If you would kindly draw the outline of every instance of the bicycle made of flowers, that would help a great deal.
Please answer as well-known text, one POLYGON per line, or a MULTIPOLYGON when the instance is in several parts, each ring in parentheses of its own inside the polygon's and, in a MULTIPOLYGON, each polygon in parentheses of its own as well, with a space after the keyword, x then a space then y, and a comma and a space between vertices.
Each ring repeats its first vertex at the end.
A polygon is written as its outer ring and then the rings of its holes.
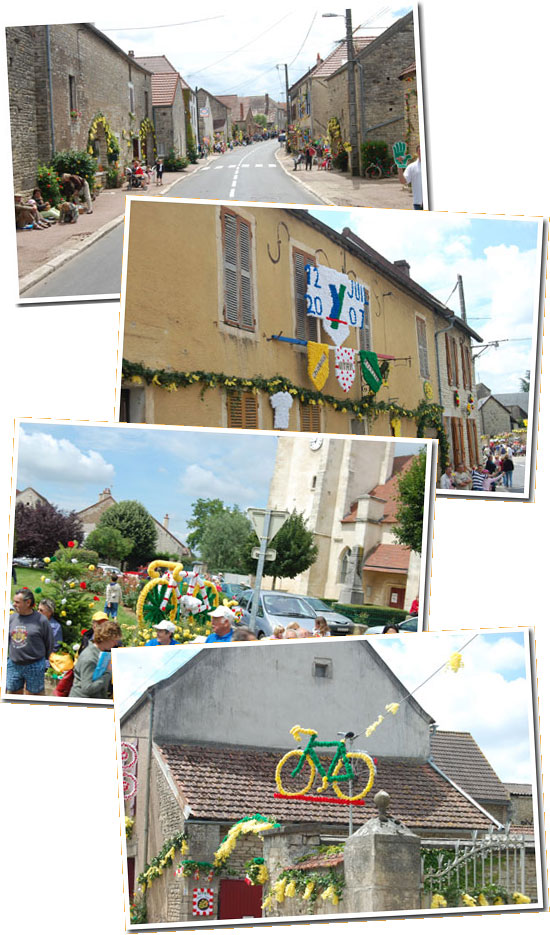
POLYGON ((281 758, 276 769, 276 782, 280 794, 287 797, 296 797, 305 795, 312 789, 316 773, 321 777, 321 784, 316 792, 322 793, 331 785, 338 798, 353 802, 362 799, 372 787, 376 773, 375 763, 368 753, 363 751, 347 751, 344 741, 319 741, 317 731, 296 725, 289 730, 298 745, 303 738, 308 737, 307 743, 304 749, 292 749, 281 758), (327 751, 330 748, 336 748, 328 768, 324 766, 317 751, 327 751))

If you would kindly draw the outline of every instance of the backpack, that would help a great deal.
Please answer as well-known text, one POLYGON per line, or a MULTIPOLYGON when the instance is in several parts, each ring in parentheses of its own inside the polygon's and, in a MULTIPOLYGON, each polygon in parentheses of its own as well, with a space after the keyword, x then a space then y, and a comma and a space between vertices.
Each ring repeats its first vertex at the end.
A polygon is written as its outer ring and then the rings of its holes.
POLYGON ((54 695, 58 697, 65 697, 69 696, 74 680, 74 667, 73 669, 68 670, 58 682, 56 687, 54 690, 54 695))

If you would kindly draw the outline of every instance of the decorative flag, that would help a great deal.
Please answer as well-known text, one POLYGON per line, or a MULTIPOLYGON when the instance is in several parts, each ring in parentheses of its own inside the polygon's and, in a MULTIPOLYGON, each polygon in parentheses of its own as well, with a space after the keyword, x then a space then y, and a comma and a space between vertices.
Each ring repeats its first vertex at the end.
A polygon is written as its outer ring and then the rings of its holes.
POLYGON ((336 347, 335 350, 335 372, 337 380, 344 391, 348 392, 354 381, 355 377, 355 350, 351 348, 336 347))
POLYGON ((349 325, 342 320, 337 318, 336 311, 331 319, 323 318, 322 321, 323 328, 337 347, 341 346, 349 335, 350 331, 349 325))
POLYGON ((321 391, 329 375, 329 350, 328 345, 314 342, 308 342, 307 346, 308 364, 308 374, 314 385, 317 390, 321 391))
POLYGON ((376 353, 372 351, 367 351, 361 350, 359 353, 362 374, 364 379, 373 391, 377 392, 383 382, 376 353))
POLYGON ((280 391, 270 396, 270 402, 274 410, 274 428, 279 429, 288 429, 289 423, 289 413, 293 403, 293 397, 288 391, 280 391))
POLYGON ((370 299, 368 288, 365 285, 330 267, 306 264, 307 285, 305 297, 307 315, 321 319, 324 329, 335 345, 341 346, 349 334, 350 327, 364 328, 370 299))
POLYGON ((214 893, 212 888, 199 887, 193 889, 192 911, 194 916, 209 916, 213 915, 213 905, 214 893))
POLYGON ((137 782, 136 778, 133 774, 128 772, 123 772, 123 789, 124 799, 127 800, 131 799, 135 796, 137 788, 137 782))

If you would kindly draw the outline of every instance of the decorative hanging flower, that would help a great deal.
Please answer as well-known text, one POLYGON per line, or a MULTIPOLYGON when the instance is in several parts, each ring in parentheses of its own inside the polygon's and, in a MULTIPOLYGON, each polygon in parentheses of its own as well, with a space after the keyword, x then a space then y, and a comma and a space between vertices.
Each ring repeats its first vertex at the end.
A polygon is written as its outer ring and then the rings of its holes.
POLYGON ((262 903, 261 909, 270 909, 272 906, 272 898, 271 894, 268 894, 262 903))
POLYGON ((73 540, 69 540, 67 544, 69 548, 74 548, 76 544, 77 543, 73 540))
POLYGON ((283 877, 275 883, 273 888, 276 898, 277 902, 281 903, 285 900, 286 878, 287 877, 283 877))
POLYGON ((400 707, 400 703, 391 703, 387 705, 386 704, 385 708, 386 712, 394 715, 396 714, 400 707))
POLYGON ((306 885, 302 898, 304 900, 308 900, 311 896, 314 890, 315 886, 315 881, 310 880, 306 885))
POLYGON ((49 557, 45 557, 43 560, 45 564, 49 564, 51 560, 49 557))
POLYGON ((88 566, 88 570, 93 572, 95 569, 95 565, 91 564, 88 566))
POLYGON ((459 652, 453 652, 449 658, 447 663, 447 667, 455 673, 459 672, 459 669, 464 667, 462 656, 459 652))
POLYGON ((432 897, 431 904, 430 908, 434 909, 441 908, 447 908, 447 901, 442 894, 434 893, 432 897))
POLYGON ((462 900, 463 904, 467 906, 472 907, 476 906, 476 900, 472 896, 467 893, 463 893, 462 896, 462 900))
POLYGON ((478 905, 483 906, 488 906, 489 902, 488 901, 483 893, 478 894, 478 905))
POLYGON ((86 590, 87 586, 86 582, 82 581, 84 582, 80 582, 79 586, 82 590, 86 590))
POLYGON ((291 880, 286 886, 284 892, 285 898, 293 898, 296 894, 296 887, 295 880, 291 880))
POLYGON ((384 719, 383 715, 379 715, 377 719, 366 729, 365 734, 367 738, 371 736, 384 719))
POLYGON ((460 405, 460 397, 458 391, 455 391, 454 394, 454 403, 456 407, 459 407, 460 405))
POLYGON ((531 902, 531 899, 526 895, 516 891, 512 895, 512 899, 514 903, 519 904, 526 904, 531 902))

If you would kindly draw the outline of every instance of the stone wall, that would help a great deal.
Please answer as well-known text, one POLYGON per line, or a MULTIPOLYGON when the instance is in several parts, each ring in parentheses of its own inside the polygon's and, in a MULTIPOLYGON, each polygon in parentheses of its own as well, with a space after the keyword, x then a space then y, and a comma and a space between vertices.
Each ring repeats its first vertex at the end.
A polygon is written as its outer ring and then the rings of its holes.
POLYGON ((502 405, 492 398, 489 398, 484 404, 480 411, 481 421, 481 430, 484 435, 493 435, 511 431, 511 420, 509 412, 502 405))
POLYGON ((48 88, 45 65, 45 27, 25 26, 21 27, 10 27, 6 29, 6 42, 14 184, 15 191, 30 192, 36 183, 36 168, 38 163, 47 161, 52 153, 47 116, 48 110, 48 88))
POLYGON ((532 795, 519 795, 511 792, 510 800, 511 812, 511 820, 514 825, 526 824, 533 825, 533 804, 532 795))

